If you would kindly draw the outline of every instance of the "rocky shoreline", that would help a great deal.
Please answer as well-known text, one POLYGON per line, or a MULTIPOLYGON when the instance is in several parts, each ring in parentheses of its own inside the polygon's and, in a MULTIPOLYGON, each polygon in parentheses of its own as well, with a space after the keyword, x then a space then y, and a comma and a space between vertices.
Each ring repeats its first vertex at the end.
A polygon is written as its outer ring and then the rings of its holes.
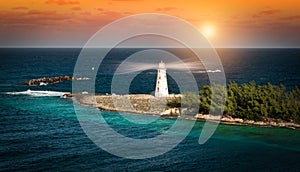
POLYGON ((21 84, 25 85, 32 86, 37 86, 50 84, 55 83, 61 82, 63 81, 74 80, 77 78, 70 76, 56 76, 58 77, 54 77, 46 78, 47 77, 42 78, 32 79, 21 84))
MULTIPOLYGON (((298 129, 300 128, 300 124, 298 124, 290 122, 281 121, 277 121, 274 119, 270 119, 267 121, 260 121, 248 120, 244 120, 240 118, 234 118, 230 116, 222 116, 219 121, 224 124, 237 125, 251 125, 265 127, 277 127, 294 129, 298 128, 298 129)), ((213 122, 215 121, 216 123, 218 120, 213 115, 205 114, 198 114, 194 117, 198 120, 203 121, 209 120, 213 122)))
MULTIPOLYGON (((171 109, 165 110, 167 103, 175 97, 162 98, 158 98, 151 95, 144 94, 124 95, 97 95, 93 96, 88 94, 68 94, 63 96, 66 98, 72 98, 80 104, 90 106, 96 107, 100 110, 109 111, 117 111, 130 113, 141 114, 164 115, 172 114, 170 110, 171 109), (96 102, 93 101, 96 99, 96 102)), ((176 110, 177 115, 179 115, 179 109, 176 110)), ((174 110, 171 111, 174 112, 174 110)))
POLYGON ((33 86, 40 86, 50 84, 57 83, 65 81, 76 80, 87 80, 90 78, 78 78, 71 76, 55 76, 57 77, 52 77, 46 78, 46 77, 34 79, 32 79, 28 81, 22 83, 22 85, 33 86))
MULTIPOLYGON (((93 99, 92 95, 86 94, 69 94, 63 96, 66 98, 72 98, 76 100, 79 104, 83 105, 96 107, 97 109, 107 111, 116 111, 129 113, 140 114, 145 114, 158 115, 165 118, 176 118, 180 116, 180 109, 176 108, 166 107, 166 104, 174 99, 181 95, 174 95, 164 98, 157 98, 151 95, 143 94, 121 95, 96 95, 93 99), (92 100, 96 99, 96 103, 92 100)), ((212 115, 206 114, 198 114, 193 117, 189 118, 199 121, 204 121, 208 120, 212 122, 219 122, 223 124, 236 125, 249 125, 265 127, 277 127, 295 129, 300 129, 300 124, 292 123, 293 122, 280 121, 273 119, 268 119, 268 121, 264 121, 244 120, 240 118, 234 118, 230 116, 226 116, 218 117, 212 115)))

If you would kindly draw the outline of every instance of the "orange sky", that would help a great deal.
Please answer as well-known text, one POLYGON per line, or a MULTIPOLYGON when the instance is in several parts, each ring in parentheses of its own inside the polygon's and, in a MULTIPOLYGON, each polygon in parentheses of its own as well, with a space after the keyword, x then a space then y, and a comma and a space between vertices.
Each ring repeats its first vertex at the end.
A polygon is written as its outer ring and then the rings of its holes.
POLYGON ((300 47, 300 0, 251 0, 247 1, 243 0, 184 0, 186 1, 167 0, 68 0, 0 0, 0 46, 52 46, 56 47, 65 46, 81 46, 98 30, 105 25, 115 20, 129 15, 141 13, 163 13, 177 16, 190 22, 201 31, 204 25, 211 24, 214 30, 214 35, 208 38, 213 45, 217 47, 300 47))

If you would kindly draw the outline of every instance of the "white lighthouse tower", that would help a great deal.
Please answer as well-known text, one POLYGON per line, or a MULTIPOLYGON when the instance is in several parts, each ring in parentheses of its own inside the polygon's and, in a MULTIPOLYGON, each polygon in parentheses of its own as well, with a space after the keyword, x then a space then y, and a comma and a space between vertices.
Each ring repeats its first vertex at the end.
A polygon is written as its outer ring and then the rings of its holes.
POLYGON ((168 86, 167 81, 166 66, 164 62, 162 61, 159 63, 158 70, 156 83, 155 96, 156 97, 164 97, 168 96, 168 86))

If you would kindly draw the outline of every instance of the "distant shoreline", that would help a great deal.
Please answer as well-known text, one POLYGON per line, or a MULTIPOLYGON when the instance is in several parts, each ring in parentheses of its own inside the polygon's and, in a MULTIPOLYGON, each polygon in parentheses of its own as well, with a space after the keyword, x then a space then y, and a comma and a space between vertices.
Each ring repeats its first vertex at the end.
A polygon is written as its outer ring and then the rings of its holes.
MULTIPOLYGON (((95 95, 96 100, 97 102, 95 103, 89 94, 65 94, 63 98, 73 98, 81 105, 87 106, 91 106, 103 111, 122 112, 126 113, 130 113, 142 115, 157 115, 169 119, 175 119, 179 117, 180 110, 177 108, 170 108, 166 110, 162 110, 161 107, 155 108, 150 110, 149 107, 145 106, 146 102, 153 101, 158 101, 158 105, 160 100, 156 99, 154 96, 145 94, 140 94, 122 95, 124 96, 115 95, 113 99, 113 95, 95 95), (126 99, 132 101, 131 104, 124 103, 126 99), (114 103, 121 105, 118 109, 114 107, 114 103), (145 107, 140 107, 142 105, 145 107), (114 99, 114 102, 111 100, 114 99), (131 108, 132 103, 133 105, 131 108)), ((225 114, 221 118, 217 118, 212 115, 206 114, 198 114, 193 117, 187 118, 187 120, 206 121, 214 122, 218 123, 219 122, 223 124, 230 125, 258 126, 263 127, 273 127, 295 129, 300 129, 300 124, 292 123, 293 122, 280 121, 273 119, 269 119, 269 121, 264 121, 244 120, 240 118, 234 118, 225 114)))

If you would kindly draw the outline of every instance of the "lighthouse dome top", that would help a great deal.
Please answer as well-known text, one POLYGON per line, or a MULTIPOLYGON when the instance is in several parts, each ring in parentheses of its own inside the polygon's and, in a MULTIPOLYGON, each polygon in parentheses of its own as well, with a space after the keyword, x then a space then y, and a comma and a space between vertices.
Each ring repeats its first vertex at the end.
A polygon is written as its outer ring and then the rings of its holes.
POLYGON ((161 69, 166 69, 166 65, 162 60, 159 64, 158 68, 161 69))

